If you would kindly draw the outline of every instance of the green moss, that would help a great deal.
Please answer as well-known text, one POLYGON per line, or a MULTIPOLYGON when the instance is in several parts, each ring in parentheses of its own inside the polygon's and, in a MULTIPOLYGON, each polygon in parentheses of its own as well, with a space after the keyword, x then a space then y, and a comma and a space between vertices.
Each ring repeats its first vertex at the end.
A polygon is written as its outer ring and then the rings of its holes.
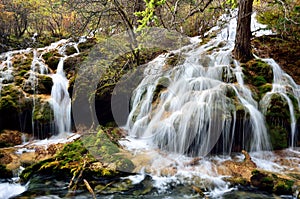
POLYGON ((32 54, 27 54, 24 56, 14 56, 14 57, 13 61, 14 69, 15 67, 18 72, 19 70, 18 75, 22 76, 31 69, 32 59, 33 59, 32 54))
POLYGON ((272 89, 272 84, 268 83, 266 83, 258 87, 259 94, 260 100, 268 91, 269 93, 272 89))
POLYGON ((282 119, 287 121, 290 122, 290 116, 289 107, 287 102, 285 98, 278 94, 273 94, 270 101, 270 106, 268 107, 266 115, 267 119, 270 118, 274 118, 274 117, 278 118, 282 118, 282 119))
POLYGON ((50 68, 54 70, 55 69, 56 69, 60 59, 61 55, 56 51, 49 51, 51 52, 44 53, 42 56, 42 57, 45 61, 45 62, 50 68))
POLYGON ((287 148, 288 146, 288 131, 284 128, 280 126, 271 126, 271 128, 269 128, 269 133, 271 142, 273 149, 277 150, 287 148))
POLYGON ((262 171, 254 170, 252 173, 251 182, 253 186, 257 187, 262 190, 272 192, 279 195, 288 195, 293 193, 292 188, 294 184, 294 181, 285 179, 282 178, 277 176, 276 174, 262 171))
POLYGON ((48 101, 44 101, 41 99, 36 99, 36 100, 33 112, 33 120, 42 123, 48 123, 54 120, 54 114, 50 104, 48 101))
POLYGON ((17 75, 19 76, 23 76, 29 71, 22 69, 24 70, 19 71, 17 75))
POLYGON ((68 46, 65 51, 65 54, 69 56, 70 55, 77 53, 76 47, 75 49, 73 46, 68 46))
POLYGON ((261 86, 267 83, 267 82, 263 76, 255 76, 253 79, 253 85, 256 86, 261 86))
POLYGON ((7 85, 3 86, 1 91, 0 106, 0 110, 3 109, 5 109, 15 111, 21 111, 21 109, 26 105, 23 103, 24 99, 24 95, 19 88, 13 85, 7 85))
POLYGON ((274 193, 281 195, 285 195, 292 194, 293 192, 292 187, 294 183, 293 181, 289 180, 279 180, 274 187, 274 193))
POLYGON ((258 101, 264 96, 264 94, 272 89, 273 73, 271 66, 261 60, 257 59, 253 59, 244 64, 242 64, 243 72, 245 76, 244 78, 245 82, 251 89, 253 93, 254 98, 258 101))

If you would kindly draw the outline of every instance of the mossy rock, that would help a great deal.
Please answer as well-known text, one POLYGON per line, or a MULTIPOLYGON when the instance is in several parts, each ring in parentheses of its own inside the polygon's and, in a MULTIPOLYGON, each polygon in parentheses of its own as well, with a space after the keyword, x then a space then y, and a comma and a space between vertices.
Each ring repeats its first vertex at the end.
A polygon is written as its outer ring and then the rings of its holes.
POLYGON ((273 71, 271 66, 261 60, 257 59, 253 59, 244 64, 242 64, 244 76, 245 84, 246 82, 252 91, 255 99, 258 101, 264 96, 266 92, 271 91, 272 87, 273 75, 273 71))
POLYGON ((113 137, 114 137, 111 133, 107 133, 109 129, 100 129, 97 134, 94 134, 86 136, 82 139, 84 145, 89 151, 96 159, 100 157, 101 157, 101 161, 109 164, 113 164, 116 170, 117 170, 125 172, 130 172, 134 169, 134 165, 133 164, 130 160, 123 156, 119 154, 120 150, 113 137))
MULTIPOLYGON (((32 54, 27 54, 22 56, 14 56, 13 61, 13 65, 15 69, 16 72, 17 70, 15 77, 15 83, 17 78, 18 79, 23 78, 26 73, 31 69, 32 59, 32 54)), ((19 84, 22 82, 18 81, 16 82, 19 84)))
POLYGON ((67 46, 64 52, 67 56, 77 53, 78 53, 76 48, 73 46, 67 46))
POLYGON ((42 57, 45 61, 45 62, 48 66, 50 68, 53 70, 56 70, 57 67, 61 57, 63 56, 61 55, 56 51, 58 50, 54 50, 43 54, 42 57))
POLYGON ((273 173, 256 170, 252 171, 252 176, 250 180, 251 181, 251 185, 260 189, 261 190, 280 195, 291 195, 293 194, 293 190, 292 188, 294 184, 294 181, 282 178, 273 173))
POLYGON ((25 98, 24 94, 20 88, 11 84, 10 85, 6 85, 2 87, 1 93, 0 104, 0 110, 4 109, 8 109, 16 111, 20 111, 26 106, 25 101, 26 101, 25 98))
POLYGON ((288 147, 288 138, 289 134, 286 128, 280 126, 276 126, 271 124, 271 127, 269 127, 269 135, 272 146, 272 147, 274 150, 278 150, 283 149, 288 147))
POLYGON ((268 91, 269 93, 272 89, 272 84, 270 83, 263 83, 265 84, 260 84, 260 86, 258 86, 258 89, 259 93, 258 93, 260 100, 268 91))
POLYGON ((272 192, 274 186, 274 182, 273 178, 266 174, 259 172, 261 171, 255 170, 254 170, 250 179, 251 185, 260 189, 261 190, 269 192, 272 192))
POLYGON ((88 38, 87 41, 86 41, 82 43, 78 44, 78 48, 80 52, 81 52, 91 49, 95 44, 96 46, 97 42, 96 38, 88 38))
POLYGON ((32 80, 27 80, 29 75, 28 72, 25 77, 27 76, 27 79, 23 79, 22 86, 21 84, 23 91, 24 91, 29 94, 46 94, 50 95, 53 84, 52 78, 48 75, 37 74, 33 74, 36 75, 36 78, 32 80))
POLYGON ((45 124, 46 123, 51 123, 54 119, 54 114, 51 105, 49 101, 38 98, 39 99, 36 99, 34 108, 33 113, 33 118, 32 116, 33 121, 37 121, 37 122, 45 124))
POLYGON ((180 54, 173 54, 171 53, 168 57, 165 62, 166 62, 167 67, 172 67, 182 64, 184 61, 184 57, 180 54))
POLYGON ((290 115, 288 103, 284 97, 283 97, 279 94, 273 94, 271 97, 270 104, 265 115, 266 115, 267 120, 270 120, 270 122, 272 118, 279 118, 283 120, 284 121, 290 122, 290 115))
POLYGON ((238 186, 236 185, 245 186, 249 186, 250 184, 250 183, 247 179, 240 177, 228 177, 223 179, 228 182, 229 182, 231 186, 238 186))
POLYGON ((38 86, 37 90, 39 94, 51 94, 52 86, 53 86, 53 82, 51 77, 47 75, 39 75, 38 78, 38 86))
POLYGON ((278 181, 277 182, 274 187, 273 190, 275 194, 282 195, 288 195, 293 193, 292 187, 293 187, 294 182, 290 180, 284 180, 282 179, 278 181))
POLYGON ((65 178, 79 177, 79 173, 82 172, 83 179, 92 180, 96 178, 111 178, 116 176, 123 175, 122 173, 133 169, 133 163, 129 160, 119 154, 120 151, 117 145, 111 142, 105 131, 99 129, 99 132, 95 134, 93 133, 86 135, 80 139, 76 140, 73 142, 65 145, 63 149, 52 158, 39 162, 26 168, 22 173, 20 177, 23 181, 28 181, 33 175, 43 175, 49 173, 52 175, 61 175, 67 177, 65 178))

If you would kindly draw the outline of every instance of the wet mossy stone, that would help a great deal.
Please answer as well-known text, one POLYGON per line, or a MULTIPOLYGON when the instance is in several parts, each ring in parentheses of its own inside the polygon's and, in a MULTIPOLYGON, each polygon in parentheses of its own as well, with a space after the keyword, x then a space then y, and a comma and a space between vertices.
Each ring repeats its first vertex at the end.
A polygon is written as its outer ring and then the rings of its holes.
POLYGON ((53 70, 56 70, 61 57, 63 56, 59 54, 57 50, 53 50, 43 54, 42 57, 45 61, 45 62, 48 66, 50 68, 53 70))
POLYGON ((273 189, 274 193, 280 195, 288 195, 293 193, 293 189, 292 189, 294 182, 290 180, 287 180, 282 179, 278 180, 273 189))
POLYGON ((295 182, 294 181, 282 178, 273 173, 256 170, 253 170, 252 172, 252 176, 250 179, 251 185, 260 189, 261 190, 280 195, 289 195, 293 194, 293 190, 292 188, 295 182))
POLYGON ((63 149, 52 158, 39 162, 26 168, 19 177, 24 181, 28 181, 32 176, 48 174, 49 175, 54 176, 58 175, 67 178, 78 177, 79 173, 82 172, 82 179, 93 180, 103 178, 110 178, 118 176, 122 176, 129 171, 133 170, 133 163, 128 159, 119 154, 120 150, 116 144, 111 141, 103 129, 96 134, 92 133, 84 135, 85 136, 73 142, 65 145, 63 149))
POLYGON ((290 113, 288 103, 286 99, 282 96, 279 94, 273 94, 271 97, 271 99, 269 105, 267 109, 266 116, 267 120, 272 120, 272 118, 279 118, 289 123, 290 121, 290 113))
POLYGON ((65 54, 68 56, 73 54, 78 53, 76 48, 74 46, 70 46, 68 45, 65 50, 65 54))
POLYGON ((16 111, 20 111, 26 105, 22 102, 25 102, 25 96, 21 89, 19 87, 15 86, 12 84, 8 85, 6 85, 2 87, 1 91, 0 106, 0 110, 7 109, 16 111))
MULTIPOLYGON (((29 94, 46 94, 50 95, 51 93, 52 88, 53 84, 52 78, 48 75, 36 74, 36 78, 32 80, 29 80, 23 79, 21 86, 22 86, 23 91, 29 94)), ((25 77, 27 76, 27 77, 29 76, 28 72, 25 77)))
POLYGON ((272 125, 272 123, 270 128, 269 126, 269 135, 272 146, 272 147, 274 150, 278 150, 283 149, 288 147, 288 137, 289 133, 288 133, 287 129, 281 126, 272 125))
POLYGON ((273 71, 271 66, 261 60, 257 59, 253 59, 242 65, 244 76, 245 84, 246 82, 254 93, 254 95, 255 99, 259 101, 265 94, 267 92, 271 90, 273 88, 271 87, 273 80, 273 71))
POLYGON ((16 71, 18 71, 17 74, 17 76, 22 76, 26 74, 31 68, 32 61, 33 57, 32 59, 32 52, 31 54, 27 54, 23 56, 14 56, 13 61, 13 65, 16 71))
POLYGON ((171 53, 166 60, 166 61, 167 66, 171 66, 171 67, 179 65, 183 63, 184 59, 181 54, 175 54, 171 53))
POLYGON ((33 121, 36 121, 40 123, 51 123, 54 119, 54 114, 51 106, 50 101, 41 99, 42 98, 39 98, 35 100, 35 104, 33 112, 33 118, 32 116, 33 121))
POLYGON ((272 192, 274 186, 274 182, 273 178, 270 177, 266 174, 259 172, 261 171, 255 170, 254 170, 250 179, 251 185, 260 189, 264 191, 271 192, 272 192))
POLYGON ((53 86, 53 82, 51 77, 47 75, 39 75, 38 80, 38 93, 41 94, 51 94, 52 86, 53 86))
POLYGON ((95 134, 88 135, 83 137, 81 141, 85 144, 84 145, 95 158, 98 159, 100 158, 101 162, 104 162, 109 164, 113 164, 117 172, 118 171, 127 172, 131 172, 134 168, 133 162, 122 155, 118 154, 121 152, 118 145, 116 143, 111 136, 112 134, 108 133, 106 129, 99 129, 99 131, 95 134))

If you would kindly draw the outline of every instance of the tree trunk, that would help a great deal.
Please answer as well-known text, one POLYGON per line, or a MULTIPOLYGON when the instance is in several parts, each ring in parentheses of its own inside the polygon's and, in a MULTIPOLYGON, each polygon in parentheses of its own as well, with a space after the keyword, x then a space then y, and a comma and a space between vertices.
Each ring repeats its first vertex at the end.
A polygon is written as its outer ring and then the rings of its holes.
POLYGON ((251 42, 250 44, 251 36, 251 20, 252 8, 253 0, 239 0, 239 8, 237 26, 237 31, 235 41, 235 46, 233 52, 234 58, 242 62, 246 62, 247 61, 253 57, 251 50, 251 42))

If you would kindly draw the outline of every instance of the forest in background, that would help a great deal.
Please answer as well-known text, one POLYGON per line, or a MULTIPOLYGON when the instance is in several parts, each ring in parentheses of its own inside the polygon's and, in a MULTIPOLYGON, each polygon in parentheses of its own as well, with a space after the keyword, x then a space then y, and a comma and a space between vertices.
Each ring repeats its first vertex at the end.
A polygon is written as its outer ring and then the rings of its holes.
MULTIPOLYGON (((110 36, 127 30, 133 34, 138 34, 139 30, 149 27, 161 27, 171 30, 175 30, 189 36, 194 36, 198 35, 203 36, 205 32, 216 24, 218 17, 230 8, 237 8, 237 0, 229 0, 225 1, 219 0, 136 0, 132 1, 126 0, 28 0, 0 0, 0 53, 13 49, 29 47, 33 47, 33 35, 36 35, 35 46, 40 47, 62 38, 66 38, 85 35, 110 36)), ((284 38, 290 40, 299 41, 300 5, 300 0, 254 0, 254 9, 258 14, 259 20, 284 38)))

